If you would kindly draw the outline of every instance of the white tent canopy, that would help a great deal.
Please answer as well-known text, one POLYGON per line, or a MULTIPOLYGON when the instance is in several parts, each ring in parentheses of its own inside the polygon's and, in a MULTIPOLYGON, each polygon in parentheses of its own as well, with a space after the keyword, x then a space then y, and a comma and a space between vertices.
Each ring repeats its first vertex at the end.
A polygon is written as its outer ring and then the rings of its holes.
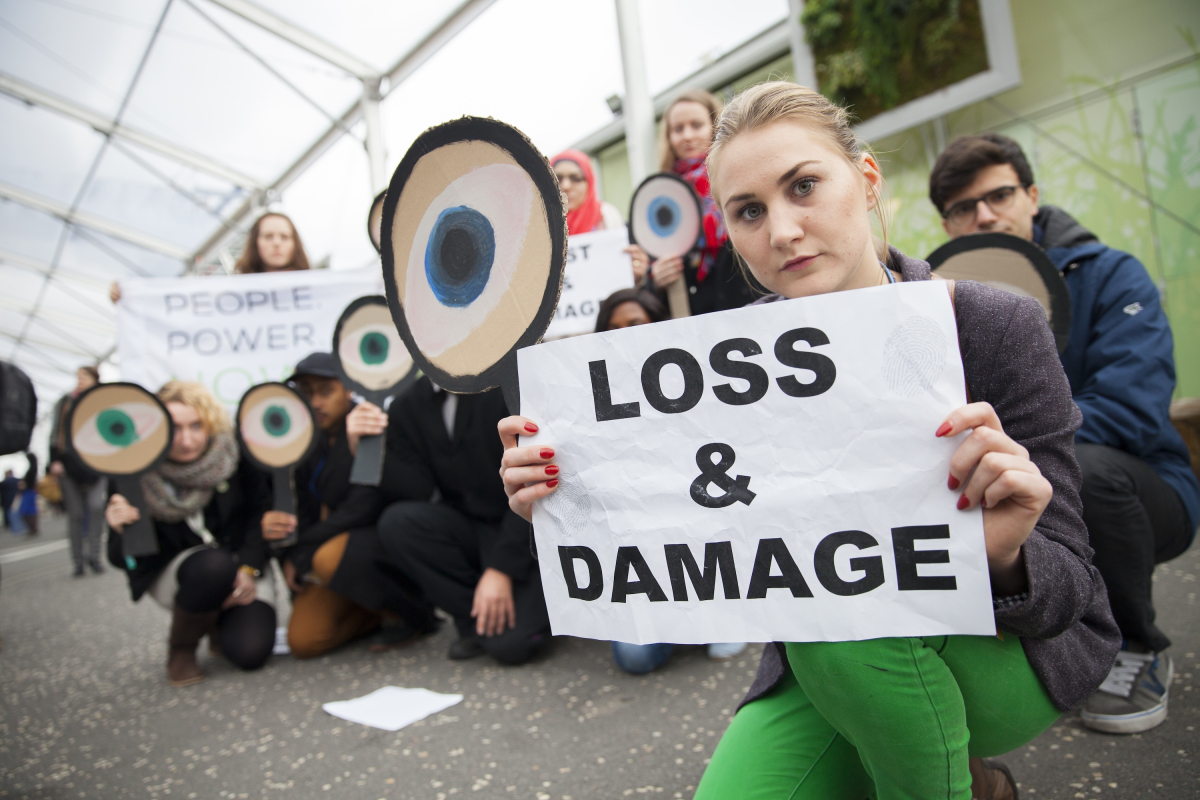
MULTIPOLYGON (((373 193, 361 100, 379 86, 382 147, 375 182, 385 181, 414 137, 427 127, 464 114, 494 116, 520 128, 549 155, 612 120, 605 98, 624 91, 613 0, 474 0, 426 3, 353 0, 332 4, 315 0, 5 0, 0 9, 0 358, 17 364, 35 380, 43 415, 55 399, 73 386, 76 367, 113 360, 117 314, 106 296, 109 283, 135 276, 164 276, 230 267, 256 214, 268 206, 293 217, 312 262, 340 270, 376 260, 365 233, 365 215, 373 193)), ((650 92, 663 90, 787 15, 787 0, 762 0, 734 6, 718 0, 642 0, 640 14, 650 92)))

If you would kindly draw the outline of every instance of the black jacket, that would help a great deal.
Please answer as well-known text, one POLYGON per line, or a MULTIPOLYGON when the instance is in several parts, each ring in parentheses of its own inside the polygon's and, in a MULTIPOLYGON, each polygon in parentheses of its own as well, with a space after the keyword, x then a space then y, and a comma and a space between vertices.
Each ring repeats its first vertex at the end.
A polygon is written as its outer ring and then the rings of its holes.
MULTIPOLYGON (((698 281, 696 265, 699 253, 695 251, 685 256, 684 278, 687 284, 690 310, 692 316, 742 307, 768 294, 747 272, 743 272, 734 254, 731 244, 727 241, 720 251, 712 268, 706 275, 704 281, 698 281)), ((653 286, 653 280, 648 275, 647 284, 666 302, 666 292, 653 286)))
POLYGON ((509 414, 499 389, 473 395, 459 395, 453 438, 448 437, 442 415, 445 392, 436 392, 428 377, 422 377, 411 390, 391 404, 382 490, 386 503, 404 500, 429 500, 437 488, 446 504, 472 519, 497 526, 495 536, 483 543, 480 556, 482 568, 494 568, 517 580, 524 580, 536 566, 529 549, 530 525, 510 510, 498 471, 503 450, 497 429, 498 422, 509 414))
MULTIPOLYGON (((261 517, 269 507, 269 495, 264 475, 242 459, 234 476, 214 491, 213 497, 204 510, 205 525, 221 548, 233 553, 240 565, 248 565, 260 571, 270 556, 261 534, 261 517)), ((122 548, 122 536, 110 535, 108 541, 108 560, 115 567, 126 571, 132 597, 135 602, 144 594, 158 575, 176 555, 185 550, 204 543, 185 521, 169 522, 154 520, 159 550, 157 554, 138 558, 127 564, 122 548)), ((115 482, 109 482, 109 495, 117 493, 115 482)))

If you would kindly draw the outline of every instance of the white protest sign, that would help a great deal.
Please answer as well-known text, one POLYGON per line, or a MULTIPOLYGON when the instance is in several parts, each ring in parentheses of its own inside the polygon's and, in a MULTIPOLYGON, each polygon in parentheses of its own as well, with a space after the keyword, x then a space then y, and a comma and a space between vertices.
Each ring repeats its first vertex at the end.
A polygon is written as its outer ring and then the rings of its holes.
POLYGON ((121 281, 122 296, 118 304, 118 350, 122 380, 134 382, 154 391, 169 379, 196 381, 208 387, 222 404, 233 410, 246 389, 263 382, 285 380, 299 360, 313 351, 331 351, 333 330, 342 311, 354 298, 383 292, 382 272, 371 268, 348 271, 314 270, 261 274, 161 279, 134 279, 121 281))
POLYGON ((934 434, 948 412, 967 403, 952 306, 944 282, 922 282, 827 294, 547 343, 518 351, 522 414, 538 422, 541 432, 520 442, 554 447, 561 483, 554 495, 534 505, 534 527, 545 594, 554 633, 625 642, 830 641, 947 634, 995 634, 981 510, 957 511, 958 494, 946 488, 950 456, 961 440, 938 439, 934 434))
POLYGON ((630 256, 621 250, 629 245, 627 230, 623 228, 599 231, 569 237, 562 293, 553 319, 544 337, 546 341, 563 337, 594 332, 600 303, 611 294, 620 289, 634 287, 634 281, 630 256))

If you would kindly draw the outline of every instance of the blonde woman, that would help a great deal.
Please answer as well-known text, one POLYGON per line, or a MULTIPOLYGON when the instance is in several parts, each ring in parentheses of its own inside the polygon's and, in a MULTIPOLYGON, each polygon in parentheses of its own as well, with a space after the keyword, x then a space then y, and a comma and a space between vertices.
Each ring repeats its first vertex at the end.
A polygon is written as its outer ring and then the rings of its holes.
POLYGON ((170 381, 157 393, 173 419, 174 435, 166 460, 141 480, 146 506, 139 512, 121 494, 111 493, 105 515, 110 528, 109 561, 125 570, 134 602, 147 594, 172 614, 167 671, 171 685, 185 686, 205 679, 195 657, 202 636, 210 635, 210 649, 221 652, 238 667, 249 670, 262 666, 270 655, 275 641, 276 615, 270 597, 263 598, 256 582, 269 556, 258 525, 266 508, 263 476, 242 460, 227 412, 206 388, 197 383, 170 381), (139 519, 144 512, 152 516, 160 552, 154 555, 135 558, 123 558, 120 534, 125 526, 139 519))
MULTIPOLYGON (((1015 798, 1016 786, 1004 765, 982 759, 1019 748, 1051 725, 1061 712, 1081 705, 1106 676, 1120 643, 1082 521, 1073 436, 1081 423, 1044 314, 1036 302, 971 282, 946 285, 954 304, 970 403, 954 410, 930 436, 952 436, 970 430, 951 458, 946 491, 959 494, 959 510, 981 506, 998 637, 954 636, 890 638, 847 642, 773 643, 765 648, 757 679, 714 753, 696 798, 879 798, 1015 798)), ((778 82, 751 87, 723 111, 708 158, 714 198, 724 215, 732 243, 752 274, 772 292, 762 303, 931 278, 930 267, 874 240, 869 215, 879 211, 883 180, 878 163, 853 136, 844 110, 804 87, 778 82)), ((512 509, 529 520, 531 504, 555 491, 557 468, 539 455, 552 447, 517 447, 518 434, 537 430, 536 421, 510 416, 499 425, 506 449, 501 469, 512 509)), ((887 408, 879 408, 879 425, 890 425, 887 408)))

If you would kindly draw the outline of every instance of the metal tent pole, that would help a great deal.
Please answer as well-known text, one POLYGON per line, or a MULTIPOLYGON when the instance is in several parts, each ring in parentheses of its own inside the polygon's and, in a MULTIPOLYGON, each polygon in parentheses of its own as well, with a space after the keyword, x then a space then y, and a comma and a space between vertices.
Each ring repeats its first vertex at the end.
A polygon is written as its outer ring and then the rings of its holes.
POLYGON ((380 112, 380 105, 382 98, 380 90, 380 78, 375 77, 362 80, 363 90, 361 107, 366 128, 366 133, 364 145, 367 153, 372 197, 376 195, 387 186, 386 167, 386 151, 380 112))
POLYGON ((814 90, 819 91, 814 60, 812 53, 805 39, 803 26, 800 19, 804 6, 804 0, 789 0, 789 11, 788 22, 790 46, 793 63, 793 76, 796 83, 814 90))
POLYGON ((622 103, 632 185, 636 188, 648 175, 657 171, 655 162, 654 141, 655 112, 646 77, 638 4, 637 0, 615 0, 625 87, 625 96, 622 103))

